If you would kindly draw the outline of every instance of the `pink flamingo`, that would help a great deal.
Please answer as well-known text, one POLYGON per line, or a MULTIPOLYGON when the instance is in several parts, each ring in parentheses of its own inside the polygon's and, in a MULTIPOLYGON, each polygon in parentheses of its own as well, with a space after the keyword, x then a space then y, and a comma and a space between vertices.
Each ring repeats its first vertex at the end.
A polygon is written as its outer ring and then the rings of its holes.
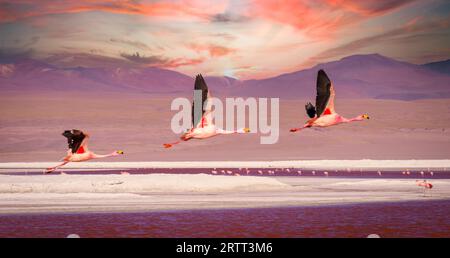
POLYGON ((196 117, 194 115, 194 108, 196 99, 194 97, 194 102, 192 106, 192 121, 193 127, 185 133, 180 137, 181 140, 171 143, 166 143, 162 145, 166 148, 169 148, 176 144, 193 139, 204 139, 212 137, 218 135, 238 134, 249 133, 251 129, 247 128, 243 128, 238 130, 224 130, 215 126, 212 122, 211 110, 204 111, 206 110, 208 105, 207 104, 210 100, 211 96, 206 83, 201 74, 196 76, 194 90, 202 90, 202 98, 200 106, 202 107, 202 116, 195 121, 196 117))
POLYGON ((289 131, 296 132, 306 128, 315 127, 326 127, 343 123, 347 123, 357 121, 361 121, 370 118, 367 114, 360 115, 354 118, 348 119, 341 116, 335 112, 334 104, 335 92, 334 87, 326 74, 323 70, 319 70, 317 78, 317 82, 316 86, 317 90, 316 103, 316 108, 310 102, 305 106, 307 114, 311 119, 306 122, 302 127, 298 128, 293 128, 289 131))
POLYGON ((65 136, 68 140, 69 150, 68 148, 67 155, 63 158, 63 162, 53 167, 47 168, 44 173, 50 173, 63 166, 70 162, 81 162, 93 159, 105 158, 120 155, 125 153, 119 150, 105 155, 96 154, 88 149, 88 144, 89 134, 80 130, 72 129, 74 130, 67 130, 61 135, 65 136))
POLYGON ((430 190, 433 188, 433 185, 425 180, 422 181, 416 180, 417 184, 419 187, 423 187, 423 193, 425 197, 425 192, 427 189, 430 190))

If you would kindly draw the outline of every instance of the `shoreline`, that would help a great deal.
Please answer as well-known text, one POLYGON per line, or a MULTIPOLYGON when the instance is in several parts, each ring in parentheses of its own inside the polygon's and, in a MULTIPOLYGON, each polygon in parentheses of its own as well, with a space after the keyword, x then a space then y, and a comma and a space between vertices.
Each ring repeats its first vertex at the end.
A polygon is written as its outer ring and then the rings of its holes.
POLYGON ((0 218, 3 216, 21 216, 44 215, 71 215, 102 214, 135 214, 158 213, 181 213, 188 212, 219 211, 259 210, 282 209, 309 208, 328 208, 358 206, 384 205, 408 204, 434 202, 450 202, 450 197, 448 198, 410 199, 398 200, 372 200, 360 202, 353 201, 345 202, 333 202, 311 203, 298 204, 276 205, 243 206, 217 207, 201 207, 160 209, 146 209, 142 208, 124 209, 120 208, 99 210, 92 210, 88 209, 84 210, 78 209, 56 210, 47 210, 47 209, 27 211, 11 212, 0 211, 0 218))
MULTIPOLYGON (((450 171, 450 159, 422 160, 413 159, 409 160, 381 160, 364 159, 360 160, 301 160, 271 161, 177 161, 165 162, 161 161, 143 162, 95 162, 69 163, 62 169, 99 170, 113 169, 111 170, 126 169, 179 168, 273 168, 287 168, 310 169, 368 169, 384 171, 389 170, 424 169, 428 169, 450 171)), ((0 173, 5 172, 11 173, 20 170, 41 170, 54 165, 59 162, 0 162, 0 173)))

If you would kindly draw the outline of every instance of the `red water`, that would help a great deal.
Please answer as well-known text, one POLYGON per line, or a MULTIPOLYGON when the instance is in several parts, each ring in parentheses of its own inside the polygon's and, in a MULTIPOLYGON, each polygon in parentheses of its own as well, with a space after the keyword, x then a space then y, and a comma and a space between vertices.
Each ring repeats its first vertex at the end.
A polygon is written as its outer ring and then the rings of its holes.
POLYGON ((370 234, 377 234, 382 237, 450 237, 450 201, 418 201, 414 202, 386 203, 343 205, 312 207, 267 208, 251 209, 204 210, 131 213, 105 213, 59 214, 10 215, 0 215, 0 237, 65 237, 70 234, 77 234, 84 238, 89 237, 354 237, 358 238, 365 237, 370 234))
MULTIPOLYGON (((130 174, 157 174, 161 173, 168 174, 198 174, 200 173, 216 175, 228 175, 233 176, 237 174, 244 176, 304 176, 327 177, 363 178, 393 178, 416 179, 450 179, 450 172, 442 169, 433 171, 427 169, 423 170, 387 171, 364 170, 360 169, 348 170, 306 170, 299 168, 290 168, 289 171, 284 168, 243 168, 239 169, 235 168, 152 168, 123 168, 125 169, 105 170, 87 170, 65 169, 59 170, 44 176, 55 175, 59 175, 62 171, 67 174, 100 174, 104 175, 111 174, 119 174, 122 172, 127 172, 130 174)), ((2 174, 11 175, 44 175, 42 172, 30 171, 23 171, 21 172, 2 172, 2 174)))

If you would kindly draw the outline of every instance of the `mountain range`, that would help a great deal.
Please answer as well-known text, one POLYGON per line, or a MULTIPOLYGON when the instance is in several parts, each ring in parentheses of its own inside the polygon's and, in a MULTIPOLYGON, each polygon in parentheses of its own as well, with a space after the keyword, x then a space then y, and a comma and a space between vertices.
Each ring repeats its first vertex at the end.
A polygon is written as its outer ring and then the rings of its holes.
MULTIPOLYGON (((222 96, 249 96, 262 97, 301 98, 313 99, 315 95, 315 83, 317 71, 321 68, 325 70, 334 84, 338 96, 344 98, 366 98, 411 100, 433 98, 450 98, 450 83, 449 60, 441 62, 419 65, 399 61, 377 54, 353 55, 336 61, 320 64, 308 69, 284 74, 269 78, 256 80, 238 80, 230 77, 210 76, 204 77, 213 95, 222 96)), ((142 93, 162 95, 192 96, 194 78, 171 70, 152 67, 143 67, 124 65, 112 62, 93 66, 82 66, 85 62, 80 62, 80 66, 65 66, 52 60, 40 60, 24 58, 0 63, 0 88, 1 92, 26 93, 42 92, 46 93, 59 92, 101 92, 142 93)))

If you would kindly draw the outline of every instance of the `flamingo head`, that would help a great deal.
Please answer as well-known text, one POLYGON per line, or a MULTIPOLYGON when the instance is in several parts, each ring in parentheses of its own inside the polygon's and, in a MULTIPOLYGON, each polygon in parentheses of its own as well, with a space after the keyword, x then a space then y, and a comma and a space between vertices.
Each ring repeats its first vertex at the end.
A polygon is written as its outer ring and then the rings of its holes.
POLYGON ((250 133, 250 129, 248 128, 244 128, 242 129, 243 133, 250 133))
POLYGON ((118 150, 113 153, 116 155, 122 155, 125 153, 121 150, 118 150))
POLYGON ((360 116, 364 119, 365 119, 369 120, 370 118, 368 114, 364 114, 360 116))

